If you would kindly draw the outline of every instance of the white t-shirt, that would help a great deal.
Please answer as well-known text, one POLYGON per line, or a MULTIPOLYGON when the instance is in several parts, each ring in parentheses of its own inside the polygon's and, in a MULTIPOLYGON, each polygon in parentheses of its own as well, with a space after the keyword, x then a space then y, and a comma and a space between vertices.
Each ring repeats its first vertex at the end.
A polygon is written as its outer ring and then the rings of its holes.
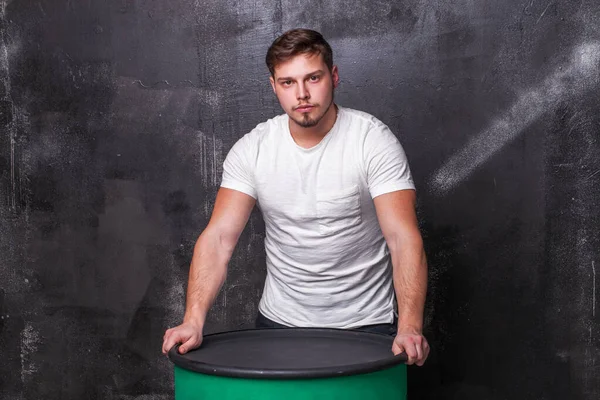
POLYGON ((317 145, 309 149, 298 146, 290 135, 288 114, 279 115, 260 124, 236 142, 225 159, 221 186, 245 193, 255 198, 265 221, 266 233, 265 242, 267 274, 259 309, 267 318, 284 325, 298 327, 352 328, 364 325, 392 322, 396 308, 390 255, 377 219, 373 198, 389 192, 415 188, 405 153, 399 141, 386 125, 371 115, 360 111, 338 106, 338 116, 332 129, 317 145))

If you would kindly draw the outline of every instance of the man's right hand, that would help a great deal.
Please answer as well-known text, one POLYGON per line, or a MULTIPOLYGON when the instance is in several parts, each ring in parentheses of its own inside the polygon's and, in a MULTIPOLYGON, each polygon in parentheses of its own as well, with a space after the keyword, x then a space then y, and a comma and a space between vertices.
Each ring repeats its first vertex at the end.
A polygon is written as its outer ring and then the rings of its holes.
POLYGON ((178 350, 181 355, 200 346, 203 338, 202 333, 202 328, 203 327, 191 322, 185 322, 178 326, 167 330, 163 338, 163 343, 162 350, 163 354, 167 354, 174 345, 181 343, 181 345, 178 350))

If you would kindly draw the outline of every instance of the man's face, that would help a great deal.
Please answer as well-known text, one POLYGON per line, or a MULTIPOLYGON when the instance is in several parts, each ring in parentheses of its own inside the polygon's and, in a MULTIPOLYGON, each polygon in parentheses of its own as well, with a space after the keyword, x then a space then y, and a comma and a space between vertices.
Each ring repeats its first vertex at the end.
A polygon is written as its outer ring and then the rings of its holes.
POLYGON ((330 72, 321 54, 301 54, 275 67, 275 76, 270 78, 273 89, 283 109, 294 122, 302 127, 314 127, 319 123, 333 103, 333 91, 337 86, 339 78, 336 65, 330 72))

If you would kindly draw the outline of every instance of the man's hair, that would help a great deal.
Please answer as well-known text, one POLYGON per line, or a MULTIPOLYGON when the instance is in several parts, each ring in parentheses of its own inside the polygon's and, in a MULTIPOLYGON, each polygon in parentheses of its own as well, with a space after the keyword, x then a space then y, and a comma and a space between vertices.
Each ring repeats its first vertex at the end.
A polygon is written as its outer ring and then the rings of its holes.
POLYGON ((266 63, 272 77, 274 77, 276 66, 300 54, 322 54, 323 60, 331 72, 333 65, 333 57, 332 50, 329 44, 319 32, 313 30, 300 28, 290 30, 284 33, 275 40, 269 48, 266 55, 266 63))

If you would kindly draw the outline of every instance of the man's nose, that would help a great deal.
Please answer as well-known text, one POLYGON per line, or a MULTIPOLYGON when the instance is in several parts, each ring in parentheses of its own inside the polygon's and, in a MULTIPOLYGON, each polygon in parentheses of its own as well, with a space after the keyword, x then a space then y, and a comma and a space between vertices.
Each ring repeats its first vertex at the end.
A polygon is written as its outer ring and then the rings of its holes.
POLYGON ((305 100, 310 98, 310 95, 308 89, 304 83, 301 83, 297 85, 297 99, 300 100, 305 100))

